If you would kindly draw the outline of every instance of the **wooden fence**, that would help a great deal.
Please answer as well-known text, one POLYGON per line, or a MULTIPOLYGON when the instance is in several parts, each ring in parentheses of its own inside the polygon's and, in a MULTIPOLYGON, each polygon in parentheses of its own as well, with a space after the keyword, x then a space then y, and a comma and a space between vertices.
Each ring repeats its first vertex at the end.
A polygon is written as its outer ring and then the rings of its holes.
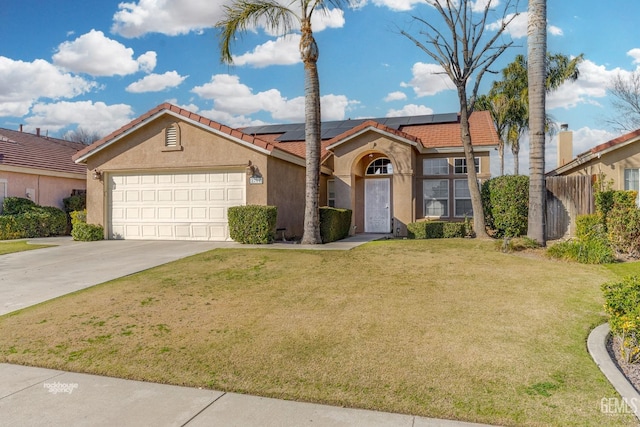
POLYGON ((547 239, 551 240, 575 236, 575 230, 576 224, 575 220, 577 215, 595 213, 595 208, 593 190, 591 176, 555 176, 557 177, 546 177, 547 198, 546 199, 546 229, 547 239))

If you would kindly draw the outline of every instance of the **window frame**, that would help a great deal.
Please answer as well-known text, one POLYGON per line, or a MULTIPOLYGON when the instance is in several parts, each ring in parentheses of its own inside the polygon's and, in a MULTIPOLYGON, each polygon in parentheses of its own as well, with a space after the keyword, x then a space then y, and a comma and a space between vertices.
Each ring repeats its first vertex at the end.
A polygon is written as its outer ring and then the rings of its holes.
POLYGON ((434 176, 442 176, 449 175, 449 168, 450 164, 448 158, 427 158, 423 160, 423 175, 434 176), (426 165, 429 163, 434 163, 436 162, 441 163, 444 161, 445 165, 440 164, 434 167, 433 166, 429 167, 426 165), (444 173, 441 173, 443 166, 445 171, 444 173))
MULTIPOLYGON (((468 172, 466 161, 466 158, 454 158, 454 165, 453 163, 454 174, 458 175, 467 174, 468 172), (460 163, 459 165, 456 163, 460 163)), ((474 157, 474 162, 477 175, 480 172, 480 157, 474 157)))
POLYGON ((336 208, 335 207, 335 179, 331 179, 327 180, 327 206, 336 208), (333 193, 333 197, 331 197, 332 192, 333 193))
POLYGON ((636 205, 640 207, 640 168, 625 168, 623 174, 623 186, 625 191, 637 191, 636 205), (631 172, 635 172, 634 182, 632 182, 628 175, 631 172), (634 188, 629 188, 632 186, 629 184, 633 184, 634 188))
POLYGON ((393 175, 393 165, 391 161, 388 157, 378 157, 370 162, 365 170, 365 176, 382 176, 393 175), (384 168, 384 172, 376 173, 375 172, 376 167, 384 168), (382 162, 385 161, 388 163, 377 165, 374 164, 377 162, 382 162), (373 168, 373 174, 368 171, 373 168))
POLYGON ((468 200, 471 204, 471 195, 468 186, 468 181, 465 179, 453 179, 453 191, 454 195, 453 200, 453 209, 454 217, 459 218, 469 217, 473 217, 473 210, 469 213, 458 214, 458 201, 466 201, 468 200), (466 191, 465 197, 458 196, 457 191, 458 189, 456 185, 457 182, 462 182, 465 184, 463 187, 466 191))
POLYGON ((426 218, 449 218, 450 190, 449 186, 450 181, 449 179, 423 179, 423 216, 426 218), (427 189, 426 184, 428 182, 446 182, 446 198, 442 197, 427 197, 426 190, 427 189), (429 215, 428 212, 429 210, 427 204, 434 201, 437 202, 444 202, 444 210, 443 214, 439 215, 429 215))

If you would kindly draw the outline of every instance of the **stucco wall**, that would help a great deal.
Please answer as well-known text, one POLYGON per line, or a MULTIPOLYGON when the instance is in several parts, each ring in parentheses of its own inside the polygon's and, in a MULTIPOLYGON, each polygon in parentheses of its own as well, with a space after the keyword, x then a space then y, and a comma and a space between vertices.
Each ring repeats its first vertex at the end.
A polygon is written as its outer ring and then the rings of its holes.
POLYGON ((27 191, 33 189, 31 200, 38 204, 44 206, 53 206, 63 209, 63 199, 69 197, 74 189, 82 190, 86 188, 86 180, 79 176, 75 178, 41 175, 0 170, 0 180, 6 180, 7 186, 7 197, 16 197, 27 198, 27 191))
POLYGON ((406 225, 414 220, 414 201, 413 178, 415 163, 414 149, 411 145, 390 139, 376 132, 367 132, 358 137, 348 141, 335 148, 334 168, 336 199, 336 207, 353 209, 352 225, 356 227, 357 232, 364 232, 364 184, 366 169, 369 164, 377 158, 388 157, 393 165, 393 171, 391 189, 393 228, 400 228, 400 235, 406 235, 406 225))
MULTIPOLYGON (((278 217, 277 228, 286 228, 285 235, 287 238, 302 237, 305 205, 305 168, 273 157, 268 157, 268 165, 267 174, 265 174, 265 183, 267 187, 267 204, 277 206, 278 208, 278 217)), ((280 232, 277 237, 281 238, 280 232)))
POLYGON ((640 140, 608 153, 603 154, 600 158, 596 158, 574 169, 569 173, 563 174, 568 176, 581 175, 585 175, 590 176, 603 174, 605 181, 613 181, 613 189, 618 190, 624 190, 624 170, 630 168, 636 168, 640 169, 640 140))
MULTIPOLYGON (((165 116, 157 119, 131 133, 88 159, 87 164, 89 171, 97 169, 103 173, 103 181, 93 180, 91 171, 87 179, 87 222, 105 225, 106 217, 105 207, 107 182, 109 174, 127 171, 173 170, 177 171, 192 170, 238 169, 245 170, 249 162, 260 172, 267 171, 267 155, 192 124, 169 116, 165 116), (168 150, 165 146, 164 128, 175 122, 179 122, 181 149, 168 150)), ((268 203, 267 194, 267 185, 248 185, 249 177, 247 175, 246 196, 246 203, 264 205, 268 203)))

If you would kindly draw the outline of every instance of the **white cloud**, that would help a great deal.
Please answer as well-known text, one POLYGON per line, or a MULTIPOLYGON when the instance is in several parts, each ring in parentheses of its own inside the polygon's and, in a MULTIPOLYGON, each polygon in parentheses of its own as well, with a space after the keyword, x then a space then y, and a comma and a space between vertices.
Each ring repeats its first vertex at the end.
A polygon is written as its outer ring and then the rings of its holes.
POLYGON ((111 31, 125 37, 138 37, 148 33, 159 33, 174 36, 213 27, 222 17, 224 11, 223 6, 226 2, 222 0, 140 0, 136 2, 123 2, 118 5, 119 10, 114 14, 111 31))
POLYGON ((415 5, 424 3, 424 0, 373 0, 373 4, 377 6, 381 6, 386 7, 393 11, 408 11, 414 8, 415 5))
POLYGON ((156 62, 156 53, 151 51, 144 53, 137 60, 133 58, 134 50, 126 47, 120 43, 105 36, 103 32, 92 30, 70 42, 69 41, 61 43, 53 57, 54 64, 76 73, 81 72, 96 76, 128 75, 142 70, 149 72, 155 68, 156 62))
POLYGON ((404 93, 400 91, 396 91, 389 93, 384 99, 385 102, 389 102, 406 100, 408 96, 404 93))
POLYGON ((563 36, 564 34, 562 29, 556 26, 552 25, 551 24, 548 28, 548 31, 551 35, 556 36, 563 36))
POLYGON ((21 116, 26 114, 37 99, 44 98, 56 99, 76 97, 97 87, 96 83, 88 81, 80 77, 66 73, 48 62, 41 59, 30 62, 16 61, 6 57, 0 56, 0 116, 21 116))
POLYGON ((429 115, 434 114, 434 110, 430 108, 423 105, 409 104, 400 109, 396 110, 392 109, 387 112, 386 117, 398 117, 420 115, 429 115))
MULTIPOLYGON (((159 33, 172 36, 194 32, 200 32, 207 28, 211 28, 224 17, 224 5, 229 2, 225 0, 138 0, 138 2, 124 2, 119 4, 119 9, 114 15, 113 19, 112 32, 127 37, 138 37, 148 33, 159 33)), ((312 25, 315 33, 328 28, 339 28, 344 26, 344 11, 335 8, 326 11, 316 10, 312 18, 312 25)), ((285 6, 290 7, 290 3, 282 2, 285 6)))
POLYGON ((256 47, 253 51, 237 56, 233 56, 233 63, 240 66, 245 65, 250 65, 256 68, 261 68, 272 65, 289 65, 301 62, 299 47, 300 36, 296 34, 288 36, 280 37, 275 40, 270 40, 263 44, 256 47))
MULTIPOLYGON (((276 121, 292 121, 299 122, 304 121, 304 96, 288 99, 276 89, 271 89, 253 94, 253 89, 240 82, 239 76, 226 74, 213 75, 210 82, 191 90, 202 98, 213 100, 214 108, 210 111, 215 111, 216 117, 212 119, 230 123, 230 116, 247 116, 262 111, 269 113, 276 121)), ((354 105, 358 101, 350 101, 345 95, 337 95, 329 94, 321 97, 321 106, 324 120, 339 120, 344 118, 350 106, 354 105)))
POLYGON ((157 92, 170 88, 176 87, 182 83, 188 76, 181 76, 175 71, 169 71, 162 74, 151 74, 146 76, 140 80, 128 85, 125 90, 132 93, 157 92))
MULTIPOLYGON (((509 14, 505 17, 507 21, 513 19, 507 26, 504 33, 510 35, 513 39, 517 39, 522 38, 527 36, 528 12, 523 12, 514 18, 514 13, 509 14)), ((499 30, 502 26, 503 20, 501 19, 493 23, 488 24, 486 28, 491 31, 495 31, 499 30)))
POLYGON ((555 91, 551 93, 547 96, 547 109, 563 108, 567 109, 572 108, 580 104, 592 104, 599 105, 598 99, 604 98, 607 94, 607 87, 613 77, 619 73, 624 76, 628 72, 617 68, 608 71, 605 66, 596 64, 589 60, 585 60, 579 66, 580 74, 578 80, 566 82, 555 91))
POLYGON ((640 48, 636 48, 629 50, 627 53, 627 55, 633 58, 633 64, 640 64, 640 48))
POLYGON ((401 87, 408 87, 412 88, 418 97, 430 96, 446 90, 451 90, 456 89, 444 70, 440 65, 418 62, 413 65, 412 69, 413 79, 408 83, 402 82, 401 87))
POLYGON ((240 128, 250 126, 256 126, 266 124, 264 121, 251 119, 252 118, 242 115, 235 115, 227 113, 228 112, 219 111, 215 109, 209 110, 202 110, 199 114, 209 119, 228 126, 235 128, 240 128))
POLYGON ((40 103, 35 105, 32 110, 32 115, 25 119, 26 123, 35 127, 39 127, 44 130, 57 131, 75 123, 84 129, 92 131, 105 135, 117 129, 131 120, 133 116, 133 110, 129 105, 123 104, 106 105, 105 103, 88 101, 70 102, 62 102, 48 104, 40 103))

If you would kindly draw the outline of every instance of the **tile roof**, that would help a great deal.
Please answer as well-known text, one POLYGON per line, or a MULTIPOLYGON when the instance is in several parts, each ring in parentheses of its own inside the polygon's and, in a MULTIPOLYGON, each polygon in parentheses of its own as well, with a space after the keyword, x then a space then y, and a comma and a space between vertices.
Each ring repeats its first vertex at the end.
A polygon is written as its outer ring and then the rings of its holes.
POLYGON ((0 170, 3 165, 75 174, 86 175, 86 166, 75 164, 71 157, 86 146, 82 144, 55 138, 23 132, 0 128, 0 170))
POLYGON ((591 160, 601 155, 605 152, 615 150, 624 146, 628 143, 635 143, 640 140, 640 129, 638 129, 598 145, 585 152, 579 154, 569 162, 553 170, 546 173, 546 175, 552 176, 566 173, 574 168, 578 167, 591 160))
MULTIPOLYGON (((455 113, 429 116, 417 116, 401 118, 366 119, 339 121, 341 134, 321 141, 321 158, 325 159, 331 153, 326 149, 330 145, 349 137, 362 130, 372 127, 411 141, 428 148, 461 147, 459 119, 455 113), (354 126, 349 126, 352 121, 354 126)), ((285 141, 279 141, 286 130, 304 124, 272 125, 234 129, 168 103, 164 103, 152 109, 98 141, 79 152, 72 158, 76 161, 81 161, 106 144, 164 111, 170 111, 193 121, 269 151, 277 149, 303 159, 307 156, 303 132, 299 132, 300 140, 292 139, 285 141), (260 133, 250 134, 249 132, 260 127, 260 133)), ((474 146, 492 146, 498 144, 498 137, 489 112, 474 112, 470 119, 471 132, 474 146)))
POLYGON ((165 111, 170 111, 185 118, 196 122, 204 126, 221 132, 271 152, 275 145, 263 139, 243 133, 241 130, 236 129, 226 126, 197 114, 168 103, 163 103, 145 113, 128 123, 74 155, 73 160, 76 161, 98 150, 114 139, 122 135, 146 121, 165 111))

